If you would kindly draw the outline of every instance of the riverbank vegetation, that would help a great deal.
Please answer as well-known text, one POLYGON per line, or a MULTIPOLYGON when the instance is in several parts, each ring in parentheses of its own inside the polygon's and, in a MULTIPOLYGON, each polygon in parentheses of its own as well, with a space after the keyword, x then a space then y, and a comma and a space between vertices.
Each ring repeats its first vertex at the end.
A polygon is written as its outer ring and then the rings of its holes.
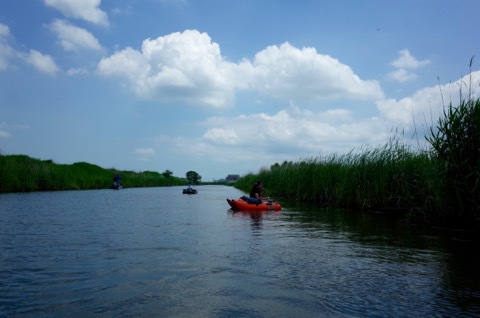
POLYGON ((276 163, 268 168, 263 168, 257 173, 251 173, 242 177, 236 182, 235 186, 248 192, 255 180, 261 180, 266 186, 268 195, 290 202, 307 202, 321 206, 332 206, 365 210, 406 212, 412 220, 420 220, 426 222, 470 225, 479 224, 480 217, 480 99, 467 98, 456 107, 449 105, 435 127, 431 128, 427 139, 429 146, 427 150, 415 150, 395 137, 384 146, 353 151, 345 155, 330 155, 304 159, 294 162, 276 163))
POLYGON ((168 170, 162 173, 147 171, 143 172, 121 171, 114 169, 105 169, 93 164, 82 162, 71 164, 57 164, 50 160, 43 160, 35 159, 25 155, 0 155, 0 193, 11 192, 46 191, 57 190, 98 189, 111 187, 113 183, 112 179, 114 175, 120 174, 121 177, 120 182, 123 187, 140 187, 186 185, 186 180, 181 178, 176 177, 168 170))

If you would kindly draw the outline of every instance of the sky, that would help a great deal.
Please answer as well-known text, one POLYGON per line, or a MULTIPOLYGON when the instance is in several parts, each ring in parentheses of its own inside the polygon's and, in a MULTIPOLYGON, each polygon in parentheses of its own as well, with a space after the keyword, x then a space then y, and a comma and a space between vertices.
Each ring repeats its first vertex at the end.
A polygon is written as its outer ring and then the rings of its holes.
POLYGON ((478 98, 480 81, 480 46, 477 17, 480 7, 479 0, 298 0, 22 0, 0 0, 0 155, 21 154, 62 164, 88 162, 106 168, 135 171, 172 171, 174 176, 183 177, 192 169, 206 181, 222 179, 231 174, 255 173, 276 163, 342 154, 387 144, 394 136, 418 150, 427 147, 424 137, 450 103, 454 105, 470 94, 478 98))

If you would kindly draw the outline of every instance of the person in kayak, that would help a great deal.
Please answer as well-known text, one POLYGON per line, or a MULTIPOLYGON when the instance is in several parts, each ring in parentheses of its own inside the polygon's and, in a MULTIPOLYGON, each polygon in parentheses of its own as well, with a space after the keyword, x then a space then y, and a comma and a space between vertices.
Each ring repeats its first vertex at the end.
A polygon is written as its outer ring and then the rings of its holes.
POLYGON ((263 186, 262 182, 260 181, 256 181, 252 188, 250 192, 250 198, 256 199, 258 203, 262 203, 263 186))
POLYGON ((116 189, 120 189, 121 186, 120 181, 120 174, 118 174, 113 177, 113 188, 116 189))

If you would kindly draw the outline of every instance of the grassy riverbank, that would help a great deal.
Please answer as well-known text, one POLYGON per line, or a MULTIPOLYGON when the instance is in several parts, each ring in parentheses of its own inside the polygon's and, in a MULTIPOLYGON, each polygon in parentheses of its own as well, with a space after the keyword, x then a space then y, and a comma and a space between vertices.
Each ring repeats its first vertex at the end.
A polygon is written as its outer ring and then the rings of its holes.
POLYGON ((95 165, 83 162, 80 162, 68 165, 62 164, 57 164, 50 160, 41 160, 32 158, 25 155, 0 155, 0 193, 11 192, 45 191, 58 190, 87 189, 98 189, 111 187, 112 183, 112 177, 117 174, 121 174, 121 184, 125 187, 142 187, 183 185, 186 181, 180 178, 172 176, 167 177, 157 172, 144 172, 122 171, 111 169, 105 169, 95 165))
POLYGON ((458 107, 449 106, 435 128, 431 129, 427 140, 432 148, 426 151, 414 150, 394 139, 384 146, 343 155, 333 155, 306 159, 295 162, 276 163, 269 168, 263 168, 257 174, 252 173, 242 177, 235 186, 245 191, 249 190, 255 180, 262 180, 266 187, 268 195, 292 202, 308 202, 322 206, 333 206, 365 210, 378 210, 408 212, 411 218, 428 222, 459 223, 465 224, 478 223, 480 216, 480 100, 463 100, 458 107))

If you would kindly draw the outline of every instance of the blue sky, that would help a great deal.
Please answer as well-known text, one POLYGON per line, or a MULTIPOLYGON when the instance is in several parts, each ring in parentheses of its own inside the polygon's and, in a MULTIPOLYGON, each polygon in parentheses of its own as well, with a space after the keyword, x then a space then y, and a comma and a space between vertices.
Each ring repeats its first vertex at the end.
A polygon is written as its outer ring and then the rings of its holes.
POLYGON ((189 169, 198 172, 204 181, 223 178, 229 174, 246 174, 280 162, 348 152, 355 149, 385 145, 396 131, 415 146, 423 141, 425 129, 435 124, 444 106, 450 102, 457 104, 461 90, 466 95, 466 87, 471 81, 474 95, 479 97, 480 61, 475 60, 469 69, 470 57, 480 54, 477 15, 480 10, 479 0, 368 0, 364 1, 184 0, 2 0, 0 4, 0 154, 22 154, 63 164, 85 161, 107 168, 138 171, 171 171, 182 178, 189 169), (418 138, 410 138, 416 130, 418 138))

